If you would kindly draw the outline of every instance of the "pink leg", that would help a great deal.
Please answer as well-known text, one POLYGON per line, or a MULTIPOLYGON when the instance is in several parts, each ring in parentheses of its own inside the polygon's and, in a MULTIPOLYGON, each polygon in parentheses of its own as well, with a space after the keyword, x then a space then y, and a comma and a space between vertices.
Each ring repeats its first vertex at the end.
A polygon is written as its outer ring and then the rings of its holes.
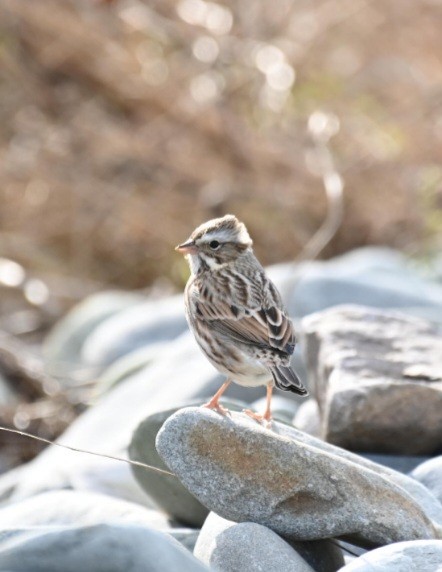
POLYGON ((271 400, 272 396, 273 384, 269 383, 267 386, 267 394, 266 407, 265 411, 263 415, 256 413, 248 409, 244 411, 248 416, 262 424, 268 428, 271 426, 272 419, 271 410, 271 400))
POLYGON ((216 393, 210 400, 210 401, 202 406, 214 410, 223 415, 227 415, 229 412, 229 410, 223 407, 219 402, 219 400, 222 395, 229 386, 232 380, 227 380, 224 383, 216 393))

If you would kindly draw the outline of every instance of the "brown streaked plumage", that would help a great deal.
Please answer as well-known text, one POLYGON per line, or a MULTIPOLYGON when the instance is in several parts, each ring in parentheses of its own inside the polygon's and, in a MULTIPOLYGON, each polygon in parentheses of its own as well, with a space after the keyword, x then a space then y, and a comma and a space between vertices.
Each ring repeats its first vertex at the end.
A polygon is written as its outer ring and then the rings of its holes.
POLYGON ((296 340, 292 324, 283 307, 280 295, 253 253, 252 242, 245 226, 232 215, 227 215, 221 218, 211 220, 199 226, 185 243, 179 245, 176 249, 186 255, 192 273, 186 286, 185 294, 186 316, 197 342, 208 359, 218 370, 226 375, 228 379, 206 406, 224 413, 218 399, 232 381, 245 386, 267 385, 267 407, 263 416, 247 411, 255 419, 270 422, 271 416, 270 405, 273 386, 302 395, 309 395, 306 389, 290 366, 290 358, 295 348, 296 340))

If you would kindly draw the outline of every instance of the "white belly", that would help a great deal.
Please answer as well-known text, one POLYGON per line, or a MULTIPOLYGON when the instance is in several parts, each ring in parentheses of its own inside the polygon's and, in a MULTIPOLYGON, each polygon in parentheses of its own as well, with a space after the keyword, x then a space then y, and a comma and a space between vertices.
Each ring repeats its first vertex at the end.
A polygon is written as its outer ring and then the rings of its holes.
POLYGON ((273 381, 272 375, 266 367, 258 361, 245 356, 241 363, 235 363, 231 371, 226 368, 226 366, 222 366, 213 361, 207 356, 216 369, 225 375, 234 382, 242 386, 253 387, 264 386, 273 381))

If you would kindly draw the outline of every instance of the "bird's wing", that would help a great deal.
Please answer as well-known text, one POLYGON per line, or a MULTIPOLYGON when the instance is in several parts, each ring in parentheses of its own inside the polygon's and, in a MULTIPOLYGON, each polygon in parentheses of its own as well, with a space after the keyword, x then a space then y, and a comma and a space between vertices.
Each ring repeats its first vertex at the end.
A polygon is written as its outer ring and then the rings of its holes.
POLYGON ((267 277, 260 275, 260 280, 254 283, 247 300, 235 293, 235 286, 244 286, 242 281, 240 285, 235 284, 235 280, 230 279, 230 291, 229 300, 217 289, 210 290, 210 295, 204 296, 204 289, 200 295, 195 309, 200 319, 206 320, 207 326, 237 342, 251 346, 278 350, 287 354, 293 354, 296 341, 292 325, 283 307, 278 293, 275 287, 267 277))

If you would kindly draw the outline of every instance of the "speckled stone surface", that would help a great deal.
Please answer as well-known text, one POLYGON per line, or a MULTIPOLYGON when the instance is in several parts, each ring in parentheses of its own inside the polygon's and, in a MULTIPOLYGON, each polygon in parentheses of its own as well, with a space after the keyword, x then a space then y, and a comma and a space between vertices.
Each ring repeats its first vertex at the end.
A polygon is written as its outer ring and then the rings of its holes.
POLYGON ((419 540, 421 541, 402 542, 383 547, 369 552, 347 564, 340 572, 440 572, 442 569, 442 540, 419 540))
POLYGON ((308 542, 287 542, 269 529, 254 523, 243 523, 239 524, 225 519, 211 511, 203 526, 194 549, 194 555, 212 569, 224 572, 242 572, 248 570, 270 571, 274 570, 280 572, 286 571, 300 572, 304 570, 319 572, 336 572, 345 564, 341 549, 329 540, 320 540, 308 542))
MULTIPOLYGON (((374 546, 403 540, 435 538, 437 534, 431 522, 422 510, 404 490, 374 471, 300 440, 265 429, 242 414, 233 413, 231 417, 223 417, 209 410, 189 408, 179 411, 164 424, 157 438, 157 448, 160 455, 172 471, 177 474, 185 486, 206 506, 224 518, 238 522, 251 521, 268 527, 278 533, 297 540, 309 540, 339 536, 361 545, 374 546)), ((284 426, 275 424, 275 429, 284 432, 284 426)))
POLYGON ((428 321, 391 311, 381 311, 371 307, 346 305, 333 308, 305 317, 302 322, 305 351, 311 389, 318 402, 321 416, 321 436, 324 440, 350 450, 408 455, 433 455, 442 449, 442 339, 436 326, 428 321))

